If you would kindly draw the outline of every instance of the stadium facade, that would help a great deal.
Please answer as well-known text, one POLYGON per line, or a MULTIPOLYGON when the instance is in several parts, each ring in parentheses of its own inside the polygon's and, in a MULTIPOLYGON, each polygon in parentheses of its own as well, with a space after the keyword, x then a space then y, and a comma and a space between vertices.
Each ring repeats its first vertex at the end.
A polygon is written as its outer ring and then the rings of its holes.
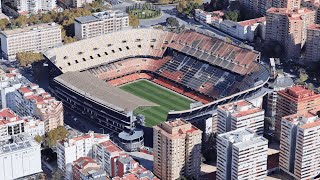
POLYGON ((218 105, 242 99, 259 97, 265 94, 263 87, 269 79, 269 71, 259 63, 260 59, 260 53, 246 48, 234 45, 217 38, 206 35, 190 30, 186 30, 179 34, 153 29, 136 29, 125 31, 121 31, 79 41, 47 51, 45 55, 49 63, 50 87, 54 94, 63 101, 66 107, 72 109, 76 112, 92 119, 97 119, 97 124, 116 132, 134 124, 133 110, 141 106, 153 106, 137 97, 134 101, 140 103, 134 103, 130 100, 134 99, 133 95, 125 94, 119 88, 113 87, 140 79, 148 79, 202 103, 202 105, 188 110, 169 112, 168 119, 183 118, 191 122, 200 121, 210 117, 218 105), (111 98, 105 97, 105 93, 113 94, 111 98), (112 126, 119 121, 120 125, 112 126), (120 97, 121 104, 116 101, 120 97))

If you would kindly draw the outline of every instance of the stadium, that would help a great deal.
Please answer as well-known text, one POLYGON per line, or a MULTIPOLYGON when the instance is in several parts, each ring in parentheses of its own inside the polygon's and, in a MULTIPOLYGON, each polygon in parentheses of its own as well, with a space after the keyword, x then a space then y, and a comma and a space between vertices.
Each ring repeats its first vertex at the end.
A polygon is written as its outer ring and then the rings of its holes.
POLYGON ((222 104, 240 99, 261 96, 263 87, 270 77, 267 69, 259 63, 260 59, 260 53, 253 50, 231 44, 215 37, 188 29, 178 34, 156 29, 133 29, 135 30, 120 31, 76 42, 52 49, 46 52, 45 56, 49 63, 50 87, 53 94, 64 103, 66 107, 83 116, 94 120, 96 124, 115 132, 119 132, 128 127, 133 127, 136 120, 135 115, 142 113, 145 117, 145 126, 152 126, 166 120, 181 118, 193 122, 198 122, 210 117, 217 106, 222 104))

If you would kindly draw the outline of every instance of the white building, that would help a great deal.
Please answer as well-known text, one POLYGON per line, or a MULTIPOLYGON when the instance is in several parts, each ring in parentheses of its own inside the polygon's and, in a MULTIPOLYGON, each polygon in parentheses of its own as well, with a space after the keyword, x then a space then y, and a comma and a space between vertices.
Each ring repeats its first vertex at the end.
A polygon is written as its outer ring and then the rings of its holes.
POLYGON ((254 132, 249 129, 237 129, 237 130, 222 134, 218 135, 217 140, 217 174, 216 176, 217 180, 231 180, 246 179, 259 180, 266 179, 267 173, 267 161, 268 141, 264 138, 255 134, 254 132))
POLYGON ((264 110, 259 107, 255 107, 253 104, 248 101, 244 100, 239 100, 241 101, 234 102, 227 104, 219 106, 218 107, 218 134, 220 134, 231 131, 241 128, 245 127, 251 129, 251 130, 259 135, 263 135, 264 127, 264 110))
POLYGON ((215 27, 228 34, 234 37, 238 38, 242 40, 246 40, 252 42, 253 42, 258 35, 261 39, 265 39, 266 24, 266 20, 265 16, 260 18, 252 19, 244 21, 239 22, 235 22, 230 20, 223 20, 220 18, 212 18, 212 20, 211 24, 215 27))
POLYGON ((61 27, 52 22, 51 24, 40 24, 26 27, 22 28, 18 28, 10 30, 1 31, 0 38, 1 36, 1 48, 3 56, 8 59, 14 60, 18 52, 26 52, 30 51, 37 52, 43 52, 51 48, 56 47, 62 45, 61 31, 61 27))
POLYGON ((6 108, 7 109, 1 109, 0 112, 0 144, 5 143, 5 141, 9 140, 13 136, 20 135, 22 134, 27 135, 31 137, 35 137, 36 135, 40 135, 40 136, 44 135, 44 122, 29 116, 30 117, 21 117, 19 116, 11 110, 6 108))
POLYGON ((6 108, 11 106, 15 103, 14 99, 15 95, 15 91, 21 87, 24 81, 25 82, 26 82, 25 78, 15 69, 9 69, 9 71, 6 71, 2 69, 0 69, 0 80, 1 100, 1 108, 6 108))
POLYGON ((61 141, 57 143, 57 161, 58 167, 61 171, 65 173, 67 179, 71 179, 72 177, 72 163, 81 157, 93 157, 94 147, 94 145, 109 140, 109 135, 95 134, 97 133, 92 132, 88 132, 88 133, 84 135, 66 139, 61 141))
POLYGON ((208 12, 204 11, 200 9, 195 9, 195 19, 198 21, 204 22, 210 24, 211 24, 212 14, 208 12))
POLYGON ((92 15, 88 16, 84 16, 75 18, 75 24, 74 22, 75 30, 75 37, 78 39, 84 39, 101 35, 126 29, 129 27, 129 18, 128 14, 119 10, 111 11, 113 10, 109 10, 107 11, 95 13, 92 15))
POLYGON ((12 0, 14 1, 10 1, 11 6, 13 6, 17 12, 18 13, 21 15, 38 14, 36 13, 50 11, 56 8, 57 6, 56 0, 12 0))
POLYGON ((31 139, 24 137, 15 136, 12 143, 10 143, 0 146, 0 180, 8 180, 20 178, 41 172, 42 172, 41 165, 41 160, 40 145, 31 138, 31 139))
POLYGON ((305 114, 295 114, 287 116, 282 118, 281 125, 280 152, 279 163, 280 169, 286 172, 292 176, 296 179, 307 180, 312 179, 320 174, 320 155, 319 151, 320 147, 320 120, 315 111, 313 111, 305 114))

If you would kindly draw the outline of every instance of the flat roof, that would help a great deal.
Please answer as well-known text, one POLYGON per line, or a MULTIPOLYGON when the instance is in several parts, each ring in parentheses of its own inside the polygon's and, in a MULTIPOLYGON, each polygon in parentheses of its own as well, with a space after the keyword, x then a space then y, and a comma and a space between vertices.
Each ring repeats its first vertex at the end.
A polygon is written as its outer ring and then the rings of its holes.
POLYGON ((50 28, 56 28, 61 26, 55 23, 46 23, 44 24, 38 24, 34 25, 21 28, 10 29, 2 31, 0 32, 3 34, 8 36, 9 35, 24 33, 29 32, 35 31, 39 31, 50 28))
POLYGON ((80 23, 86 23, 98 21, 99 19, 91 15, 87 16, 83 16, 75 18, 75 22, 76 21, 80 23))
POLYGON ((151 102, 138 97, 118 88, 112 86, 108 84, 104 81, 95 77, 91 74, 87 72, 80 72, 74 71, 76 72, 67 72, 55 78, 54 80, 70 88, 78 93, 99 103, 108 107, 110 107, 116 110, 121 111, 127 112, 135 110, 139 107, 148 106, 158 106, 151 102))

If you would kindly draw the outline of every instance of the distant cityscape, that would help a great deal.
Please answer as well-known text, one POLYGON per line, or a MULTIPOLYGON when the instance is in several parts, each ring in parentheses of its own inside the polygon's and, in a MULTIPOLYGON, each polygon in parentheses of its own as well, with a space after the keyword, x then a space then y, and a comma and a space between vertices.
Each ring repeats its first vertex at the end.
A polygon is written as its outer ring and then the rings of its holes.
POLYGON ((320 0, 212 0, 208 1, 190 0, 171 1, 165 0, 146 1, 120 0, 0 0, 1 57, 0 62, 0 180, 20 179, 51 180, 249 180, 303 180, 320 179, 320 74, 318 70, 320 63, 320 0))

